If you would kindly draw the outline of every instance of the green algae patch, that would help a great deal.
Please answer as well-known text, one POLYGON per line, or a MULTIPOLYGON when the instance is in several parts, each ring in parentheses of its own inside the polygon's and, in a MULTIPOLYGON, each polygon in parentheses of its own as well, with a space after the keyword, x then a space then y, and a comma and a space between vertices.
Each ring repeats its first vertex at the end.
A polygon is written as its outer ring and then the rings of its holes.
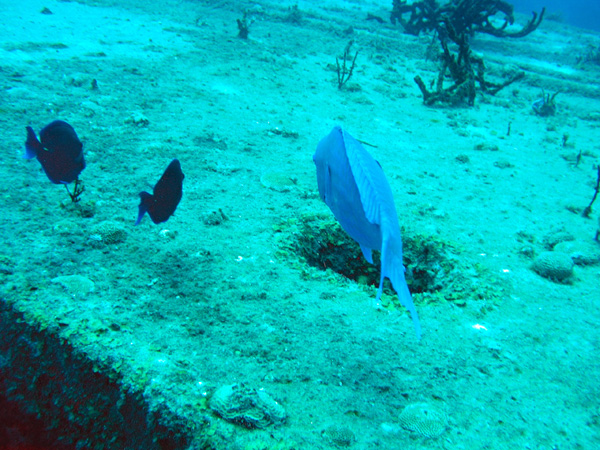
MULTIPOLYGON (((480 264, 467 259, 460 247, 437 236, 428 235, 402 230, 403 246, 403 255, 407 282, 416 304, 452 302, 458 306, 465 306, 467 301, 486 300, 495 304, 507 295, 507 284, 480 264)), ((279 244, 279 256, 289 261, 303 272, 305 276, 324 277, 341 285, 350 280, 370 289, 378 287, 380 276, 380 253, 373 251, 373 264, 369 264, 364 258, 358 244, 348 236, 336 221, 327 215, 311 214, 289 219, 275 226, 279 244), (339 274, 344 278, 336 277, 331 273, 339 274)), ((386 279, 382 301, 384 307, 398 307, 399 303, 390 283, 386 279)))

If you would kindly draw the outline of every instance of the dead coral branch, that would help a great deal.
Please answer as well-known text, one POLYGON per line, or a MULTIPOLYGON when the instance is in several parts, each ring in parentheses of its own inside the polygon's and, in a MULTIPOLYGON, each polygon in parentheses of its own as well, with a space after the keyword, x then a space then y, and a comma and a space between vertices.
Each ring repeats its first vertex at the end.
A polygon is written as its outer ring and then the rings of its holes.
POLYGON ((352 75, 354 70, 357 56, 359 52, 357 50, 353 58, 351 56, 351 47, 354 41, 350 41, 345 48, 342 58, 342 65, 339 59, 336 55, 337 78, 338 84, 338 89, 341 90, 344 85, 348 82, 352 75), (351 62, 349 67, 346 65, 351 62))
POLYGON ((436 85, 435 91, 430 91, 419 75, 415 77, 415 81, 422 92, 425 104, 430 105, 439 102, 455 105, 465 101, 471 107, 474 103, 477 90, 494 95, 505 87, 522 78, 524 73, 520 72, 500 83, 493 83, 485 80, 485 67, 483 59, 471 52, 469 40, 474 33, 480 32, 500 37, 522 37, 534 31, 542 21, 545 12, 543 8, 540 14, 534 13, 532 18, 521 30, 514 32, 507 31, 508 26, 514 24, 513 6, 502 0, 452 0, 440 6, 436 0, 421 0, 410 4, 402 0, 393 0, 393 7, 391 19, 393 23, 399 22, 406 32, 417 35, 422 31, 434 31, 439 40, 442 50, 440 57, 441 63, 436 85), (499 13, 503 15, 503 23, 495 27, 492 18, 499 13), (448 74, 452 80, 452 84, 445 88, 443 84, 448 74))
POLYGON ((417 35, 423 31, 431 31, 435 30, 443 32, 443 23, 448 21, 458 34, 467 33, 471 34, 478 32, 489 34, 498 37, 511 37, 516 38, 523 37, 531 33, 541 24, 545 11, 544 7, 540 13, 532 12, 533 18, 519 30, 512 32, 506 31, 507 27, 515 23, 513 6, 507 2, 500 0, 452 0, 440 6, 436 0, 421 0, 410 4, 405 0, 393 0, 393 4, 390 21, 394 24, 399 22, 407 33, 417 35), (503 24, 495 27, 490 19, 499 13, 503 15, 503 24), (410 14, 408 18, 403 17, 407 14, 410 14))

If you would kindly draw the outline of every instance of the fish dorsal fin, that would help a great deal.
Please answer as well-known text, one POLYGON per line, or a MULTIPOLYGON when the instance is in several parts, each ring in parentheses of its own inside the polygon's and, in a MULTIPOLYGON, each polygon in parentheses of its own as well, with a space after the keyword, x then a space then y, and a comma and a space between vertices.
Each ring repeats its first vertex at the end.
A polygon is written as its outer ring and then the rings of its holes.
POLYGON ((360 195, 361 201, 366 218, 371 223, 381 225, 381 218, 380 216, 382 203, 391 200, 386 198, 382 198, 381 181, 379 178, 384 177, 382 169, 378 164, 366 151, 359 142, 344 130, 342 130, 347 156, 352 173, 360 195))

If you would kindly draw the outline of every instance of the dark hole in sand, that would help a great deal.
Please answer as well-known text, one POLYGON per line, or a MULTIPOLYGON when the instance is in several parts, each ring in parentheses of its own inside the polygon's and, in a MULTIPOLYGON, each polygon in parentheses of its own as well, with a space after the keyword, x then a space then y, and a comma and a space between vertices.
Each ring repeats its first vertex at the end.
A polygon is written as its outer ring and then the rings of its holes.
MULTIPOLYGON (((403 261, 407 271, 406 278, 410 290, 417 300, 443 299, 462 303, 468 298, 487 299, 496 299, 501 293, 496 280, 481 266, 465 260, 456 246, 445 241, 438 236, 410 233, 403 229, 403 261)), ((335 220, 321 215, 308 215, 297 219, 293 219, 282 225, 280 231, 288 232, 282 241, 286 249, 295 253, 310 266, 323 270, 330 269, 353 281, 378 287, 380 277, 380 253, 373 251, 373 264, 369 264, 363 256, 358 244, 347 235, 335 220)), ((390 295, 396 296, 387 279, 383 291, 390 295)))

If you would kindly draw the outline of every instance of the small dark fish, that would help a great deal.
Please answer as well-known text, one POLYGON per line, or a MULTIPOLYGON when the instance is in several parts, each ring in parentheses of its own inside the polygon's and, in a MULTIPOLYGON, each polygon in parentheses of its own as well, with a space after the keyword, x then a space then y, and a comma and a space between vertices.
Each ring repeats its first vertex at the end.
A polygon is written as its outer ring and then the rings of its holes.
POLYGON ((153 189, 153 194, 144 191, 139 194, 141 201, 139 207, 139 213, 135 225, 138 225, 147 211, 152 221, 156 224, 166 222, 175 211, 182 197, 182 184, 184 177, 180 163, 177 159, 173 159, 153 189))
POLYGON ((40 131, 40 141, 31 127, 26 127, 27 132, 26 151, 24 158, 29 159, 37 158, 49 179, 52 183, 66 185, 78 179, 79 174, 83 171, 86 166, 83 154, 83 146, 72 126, 63 121, 58 120, 52 122, 40 131))

